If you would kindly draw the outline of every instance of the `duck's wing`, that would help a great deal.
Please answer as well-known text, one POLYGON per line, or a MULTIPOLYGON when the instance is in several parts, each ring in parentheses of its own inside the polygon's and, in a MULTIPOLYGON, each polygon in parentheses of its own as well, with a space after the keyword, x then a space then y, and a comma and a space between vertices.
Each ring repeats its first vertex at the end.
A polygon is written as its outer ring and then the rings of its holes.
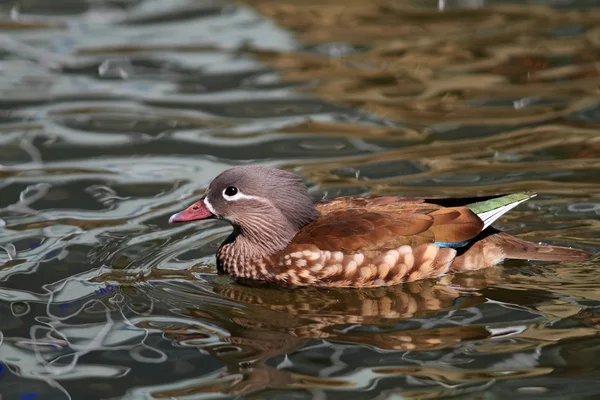
MULTIPOLYGON (((401 197, 393 196, 369 197, 352 196, 318 201, 315 208, 324 216, 323 221, 326 226, 330 218, 338 218, 344 220, 358 219, 357 226, 361 226, 360 215, 375 213, 381 215, 379 224, 384 235, 391 230, 391 234, 397 233, 398 227, 385 227, 389 224, 403 226, 413 220, 425 220, 424 216, 429 216, 431 221, 431 230, 435 236, 434 242, 440 246, 458 248, 464 246, 479 233, 488 227, 504 214, 529 199, 536 195, 533 193, 513 193, 515 194, 470 198, 434 199, 401 197), (340 214, 341 210, 348 213, 340 214), (479 221, 484 222, 480 227, 479 221)), ((406 235, 420 234, 420 236, 431 236, 430 233, 409 231, 406 235)), ((400 238, 401 241, 411 243, 419 238, 400 238)), ((419 229, 420 225, 416 224, 412 230, 419 229)))
POLYGON ((447 248, 448 243, 458 244, 466 242, 478 235, 485 224, 467 207, 452 207, 448 208, 416 201, 397 201, 387 202, 383 201, 377 204, 372 203, 365 207, 352 207, 342 208, 339 203, 320 210, 321 216, 312 223, 305 227, 295 236, 290 245, 301 244, 310 244, 327 251, 341 251, 347 254, 361 252, 366 255, 397 248, 404 245, 414 247, 427 243, 435 243, 447 248))

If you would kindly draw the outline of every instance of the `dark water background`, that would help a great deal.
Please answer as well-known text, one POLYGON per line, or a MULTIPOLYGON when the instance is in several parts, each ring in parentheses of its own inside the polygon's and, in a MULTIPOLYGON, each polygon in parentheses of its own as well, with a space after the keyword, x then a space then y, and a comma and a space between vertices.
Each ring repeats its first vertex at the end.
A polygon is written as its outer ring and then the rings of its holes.
POLYGON ((213 176, 228 166, 251 162, 291 169, 303 175, 315 196, 368 193, 425 196, 470 196, 533 190, 540 195, 511 212, 496 225, 524 238, 600 251, 600 1, 394 1, 256 0, 247 2, 135 0, 26 0, 0 2, 0 399, 205 399, 397 399, 408 398, 507 399, 593 399, 600 398, 600 260, 560 264, 511 261, 496 269, 378 290, 278 290, 243 287, 215 274, 214 251, 230 229, 221 222, 169 226, 168 216, 197 199, 213 176))

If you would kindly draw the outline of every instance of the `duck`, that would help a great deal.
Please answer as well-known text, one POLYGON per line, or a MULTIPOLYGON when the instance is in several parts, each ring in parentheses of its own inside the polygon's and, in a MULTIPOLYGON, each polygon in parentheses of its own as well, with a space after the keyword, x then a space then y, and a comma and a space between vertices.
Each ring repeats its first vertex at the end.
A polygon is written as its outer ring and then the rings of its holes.
POLYGON ((200 199, 168 219, 170 224, 213 219, 227 221, 234 229, 216 251, 217 271, 240 281, 258 281, 290 287, 298 286, 368 288, 394 285, 496 266, 506 259, 517 259, 560 262, 585 260, 592 254, 582 249, 530 242, 500 231, 490 226, 499 218, 513 208, 533 197, 536 193, 519 193, 473 198, 421 198, 394 196, 347 196, 313 200, 300 174, 285 170, 259 165, 239 165, 224 170, 213 179, 200 199))

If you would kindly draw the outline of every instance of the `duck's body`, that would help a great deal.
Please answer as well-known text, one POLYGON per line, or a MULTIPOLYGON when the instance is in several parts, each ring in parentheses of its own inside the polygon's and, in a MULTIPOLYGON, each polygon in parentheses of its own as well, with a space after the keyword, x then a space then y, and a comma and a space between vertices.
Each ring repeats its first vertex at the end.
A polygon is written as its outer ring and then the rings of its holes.
POLYGON ((231 221, 235 230, 217 251, 218 269, 237 278, 274 282, 284 285, 342 287, 367 287, 386 286, 440 276, 450 272, 459 272, 491 267, 508 258, 554 261, 581 260, 590 255, 583 250, 532 243, 488 228, 498 218, 533 195, 521 193, 476 201, 472 199, 429 199, 394 197, 342 197, 313 203, 299 177, 288 172, 257 166, 248 166, 229 169, 215 179, 202 199, 187 209, 171 217, 171 223, 218 217, 231 221))

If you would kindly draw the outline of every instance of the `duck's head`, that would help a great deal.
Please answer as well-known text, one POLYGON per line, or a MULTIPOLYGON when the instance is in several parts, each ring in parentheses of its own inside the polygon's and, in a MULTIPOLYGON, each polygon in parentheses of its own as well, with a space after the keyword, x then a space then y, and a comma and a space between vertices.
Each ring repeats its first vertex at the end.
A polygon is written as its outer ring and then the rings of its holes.
POLYGON ((250 239, 262 242, 266 240, 289 241, 302 227, 316 219, 318 215, 313 202, 300 176, 290 172, 278 169, 255 165, 233 167, 222 172, 210 183, 203 197, 186 209, 171 216, 169 223, 185 222, 215 218, 226 220, 236 227, 240 234, 250 239))

